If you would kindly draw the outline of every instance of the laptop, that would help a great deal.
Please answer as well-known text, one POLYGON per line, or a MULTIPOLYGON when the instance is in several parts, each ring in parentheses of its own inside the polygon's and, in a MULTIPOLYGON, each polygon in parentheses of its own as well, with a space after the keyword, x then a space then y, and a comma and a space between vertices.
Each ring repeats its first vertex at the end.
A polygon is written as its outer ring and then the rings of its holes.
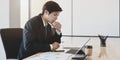
POLYGON ((77 49, 71 49, 66 52, 67 53, 73 54, 76 55, 71 58, 73 59, 79 59, 83 60, 86 56, 84 52, 83 53, 83 49, 84 49, 86 44, 90 41, 90 37, 83 45, 81 48, 77 49))

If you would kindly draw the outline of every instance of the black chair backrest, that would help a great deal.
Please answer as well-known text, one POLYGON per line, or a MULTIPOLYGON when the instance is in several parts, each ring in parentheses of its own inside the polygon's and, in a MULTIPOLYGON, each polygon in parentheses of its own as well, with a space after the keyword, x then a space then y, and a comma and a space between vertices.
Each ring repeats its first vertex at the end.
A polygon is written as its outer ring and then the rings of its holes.
POLYGON ((5 50, 7 59, 10 58, 15 58, 16 59, 18 54, 20 45, 22 40, 22 36, 23 30, 22 28, 3 28, 5 29, 0 29, 1 36, 5 50))

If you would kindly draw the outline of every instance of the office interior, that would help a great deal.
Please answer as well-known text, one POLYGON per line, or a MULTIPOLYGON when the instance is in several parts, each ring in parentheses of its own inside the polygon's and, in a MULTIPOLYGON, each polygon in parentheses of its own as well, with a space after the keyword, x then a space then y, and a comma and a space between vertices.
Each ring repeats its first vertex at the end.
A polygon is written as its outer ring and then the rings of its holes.
MULTIPOLYGON (((78 46, 79 48, 79 44, 83 44, 90 38, 91 40, 85 45, 90 45, 97 49, 94 49, 93 58, 91 59, 95 60, 98 59, 95 57, 101 57, 101 60, 109 60, 113 60, 112 56, 113 58, 114 56, 114 60, 118 60, 120 59, 119 57, 120 51, 119 53, 120 46, 119 48, 120 36, 120 27, 119 10, 119 0, 51 0, 57 2, 61 6, 63 10, 57 20, 58 21, 62 24, 62 33, 63 35, 61 39, 62 40, 60 49, 66 46, 78 46), (106 41, 106 48, 104 49, 100 48, 100 40, 98 36, 99 35, 108 36, 108 37, 106 41), (106 56, 110 57, 104 59, 104 57, 105 56, 106 56), (101 50, 105 50, 104 51, 100 54, 101 50), (107 52, 106 50, 111 50, 107 52), (101 56, 103 52, 103 56, 101 56), (112 45, 112 49, 111 47, 112 45)), ((2 0, 2 2, 0 2, 0 29, 9 28, 21 28, 23 29, 26 22, 31 18, 35 16, 36 16, 42 12, 42 7, 45 2, 50 1, 48 0, 2 0)), ((4 60, 5 56, 4 45, 2 45, 2 41, 0 41, 0 47, 1 51, 0 53, 3 55, 0 55, 0 60, 3 58, 4 60)))

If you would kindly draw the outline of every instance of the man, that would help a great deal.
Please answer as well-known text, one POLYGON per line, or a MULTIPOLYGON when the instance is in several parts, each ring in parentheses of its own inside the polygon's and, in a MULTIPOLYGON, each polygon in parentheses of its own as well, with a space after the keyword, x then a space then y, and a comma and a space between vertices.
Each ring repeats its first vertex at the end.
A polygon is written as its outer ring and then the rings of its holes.
POLYGON ((57 18, 62 10, 60 6, 55 2, 51 1, 49 1, 44 4, 42 14, 41 14, 30 19, 25 25, 25 27, 23 33, 23 39, 19 53, 18 58, 20 60, 24 58, 32 55, 39 52, 54 51, 58 48, 59 48, 59 45, 61 41, 61 24, 58 22, 56 22, 57 18))

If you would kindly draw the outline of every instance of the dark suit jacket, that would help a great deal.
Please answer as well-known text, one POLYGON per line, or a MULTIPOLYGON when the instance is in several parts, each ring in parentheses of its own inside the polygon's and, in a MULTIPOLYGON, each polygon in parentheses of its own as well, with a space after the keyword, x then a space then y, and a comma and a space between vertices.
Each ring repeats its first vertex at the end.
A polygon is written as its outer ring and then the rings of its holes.
POLYGON ((27 22, 23 31, 23 39, 20 49, 18 57, 20 60, 23 58, 24 58, 39 52, 51 51, 50 44, 52 44, 54 42, 59 42, 60 43, 61 42, 60 37, 61 39, 61 33, 59 36, 56 32, 54 28, 53 30, 49 24, 48 24, 47 28, 46 26, 45 28, 42 20, 41 15, 38 16, 34 17, 27 22))

